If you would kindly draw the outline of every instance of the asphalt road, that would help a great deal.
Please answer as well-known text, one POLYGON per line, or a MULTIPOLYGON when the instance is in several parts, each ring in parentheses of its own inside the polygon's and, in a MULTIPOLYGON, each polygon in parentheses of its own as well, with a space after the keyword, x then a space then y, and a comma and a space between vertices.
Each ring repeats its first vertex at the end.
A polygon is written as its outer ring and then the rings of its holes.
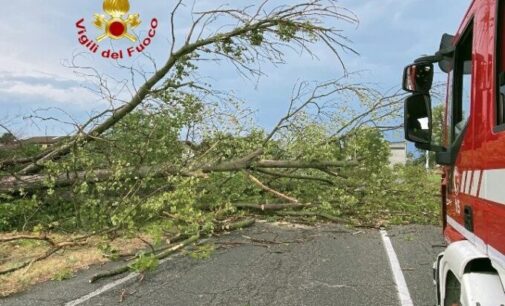
MULTIPOLYGON (((73 279, 61 282, 51 282, 38 286, 23 294, 0 300, 0 305, 63 305, 73 301, 75 305, 270 305, 400 305, 397 288, 380 233, 374 230, 349 229, 335 225, 325 225, 314 228, 296 227, 287 225, 258 224, 249 229, 212 239, 218 248, 209 259, 198 260, 185 256, 176 256, 165 262, 154 272, 148 274, 141 283, 133 275, 126 281, 123 276, 91 285, 87 281, 97 270, 111 267, 96 267, 81 273, 73 279), (104 291, 98 295, 96 290, 104 291), (279 242, 274 244, 265 241, 279 242), (123 283, 112 283, 118 280, 123 283)), ((435 305, 436 301, 431 278, 431 266, 443 243, 439 228, 428 226, 406 226, 389 229, 388 233, 396 253, 414 305, 435 305)))

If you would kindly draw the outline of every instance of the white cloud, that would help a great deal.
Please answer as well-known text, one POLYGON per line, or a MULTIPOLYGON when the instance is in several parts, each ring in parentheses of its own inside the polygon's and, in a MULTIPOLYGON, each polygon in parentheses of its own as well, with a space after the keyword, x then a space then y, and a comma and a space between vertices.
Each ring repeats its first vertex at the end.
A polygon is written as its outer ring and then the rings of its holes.
MULTIPOLYGON (((31 108, 43 106, 66 106, 82 112, 101 105, 98 98, 81 86, 83 80, 61 64, 62 60, 72 58, 74 53, 85 51, 77 42, 75 21, 82 17, 91 20, 93 14, 101 10, 101 1, 77 0, 52 0, 48 1, 8 1, 2 8, 4 18, 0 21, 1 42, 0 40, 0 93, 10 96, 0 100, 2 106, 18 103, 31 108)), ((357 14, 360 20, 359 27, 337 23, 333 24, 345 30, 344 34, 355 42, 350 46, 357 49, 361 56, 343 55, 348 69, 352 71, 364 71, 362 82, 376 82, 387 88, 398 85, 403 66, 420 54, 435 51, 440 35, 445 31, 455 31, 469 0, 435 0, 431 2, 418 0, 341 0, 340 4, 357 14), (445 6, 450 10, 436 9, 445 6)), ((235 90, 238 96, 256 100, 264 112, 276 116, 286 110, 282 103, 272 103, 272 96, 288 97, 294 82, 301 79, 306 80, 337 78, 343 74, 335 56, 320 46, 315 46, 313 50, 321 57, 317 61, 288 51, 286 58, 288 63, 279 67, 266 64, 263 68, 268 77, 263 78, 258 91, 254 91, 254 84, 239 78, 233 68, 211 66, 208 70, 201 71, 203 75, 213 77, 212 82, 217 88, 235 90)), ((175 2, 166 0, 157 0, 152 2, 132 1, 135 12, 140 12, 144 21, 154 15, 161 21, 155 44, 150 46, 149 53, 158 60, 158 65, 166 59, 170 33, 169 13, 175 2)), ((120 80, 131 76, 123 71, 112 71, 111 64, 98 57, 89 56, 78 63, 84 66, 91 66, 120 80)), ((177 20, 176 35, 181 39, 186 32, 189 15, 183 14, 177 20)), ((225 1, 197 0, 197 10, 216 6, 225 1)), ((259 3, 253 0, 237 0, 228 2, 233 7, 259 3)), ((293 0, 274 0, 273 4, 296 2, 293 0)), ((190 5, 183 8, 183 12, 192 9, 190 5)), ((144 70, 152 66, 139 64, 144 70)))
POLYGON ((89 91, 83 88, 78 87, 64 88, 66 89, 57 88, 50 84, 42 85, 36 85, 20 82, 9 82, 0 83, 1 87, 0 92, 24 96, 36 96, 52 100, 58 103, 73 105, 89 105, 91 101, 96 100, 90 93, 89 91))

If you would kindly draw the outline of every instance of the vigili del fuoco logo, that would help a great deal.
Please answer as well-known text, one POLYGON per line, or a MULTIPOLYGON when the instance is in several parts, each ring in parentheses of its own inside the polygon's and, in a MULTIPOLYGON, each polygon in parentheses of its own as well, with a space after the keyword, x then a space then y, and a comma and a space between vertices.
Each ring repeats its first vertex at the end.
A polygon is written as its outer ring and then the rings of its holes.
POLYGON ((82 18, 76 22, 77 33, 79 43, 93 53, 99 54, 104 58, 116 60, 132 57, 141 53, 150 45, 156 34, 156 30, 158 26, 158 20, 154 17, 150 22, 150 27, 144 39, 140 40, 130 31, 142 25, 142 21, 139 13, 130 14, 130 4, 128 0, 104 0, 103 5, 103 10, 105 14, 95 14, 92 24, 101 31, 98 36, 94 37, 87 31, 85 18, 82 18), (100 43, 107 39, 116 40, 127 40, 133 45, 123 49, 116 50, 108 49, 101 49, 100 43))

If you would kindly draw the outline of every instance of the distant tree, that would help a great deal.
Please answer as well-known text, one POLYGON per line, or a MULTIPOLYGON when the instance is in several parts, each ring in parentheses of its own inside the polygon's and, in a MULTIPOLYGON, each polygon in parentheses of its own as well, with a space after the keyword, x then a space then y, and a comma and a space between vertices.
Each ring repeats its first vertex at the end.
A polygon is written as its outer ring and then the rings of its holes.
POLYGON ((17 139, 12 133, 8 132, 6 133, 5 133, 1 136, 0 137, 0 144, 10 144, 14 143, 17 139))
POLYGON ((442 137, 444 122, 444 105, 441 104, 434 107, 433 110, 432 114, 433 118, 433 133, 432 140, 433 144, 439 145, 442 144, 443 140, 443 135, 442 137))

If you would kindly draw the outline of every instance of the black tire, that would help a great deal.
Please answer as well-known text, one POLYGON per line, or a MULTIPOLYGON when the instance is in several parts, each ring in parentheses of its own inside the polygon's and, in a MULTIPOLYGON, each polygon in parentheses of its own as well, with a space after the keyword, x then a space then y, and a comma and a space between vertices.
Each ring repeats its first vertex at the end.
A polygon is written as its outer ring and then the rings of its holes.
POLYGON ((459 281, 457 279, 452 272, 449 272, 447 276, 446 283, 446 292, 443 306, 461 306, 461 285, 459 281))

